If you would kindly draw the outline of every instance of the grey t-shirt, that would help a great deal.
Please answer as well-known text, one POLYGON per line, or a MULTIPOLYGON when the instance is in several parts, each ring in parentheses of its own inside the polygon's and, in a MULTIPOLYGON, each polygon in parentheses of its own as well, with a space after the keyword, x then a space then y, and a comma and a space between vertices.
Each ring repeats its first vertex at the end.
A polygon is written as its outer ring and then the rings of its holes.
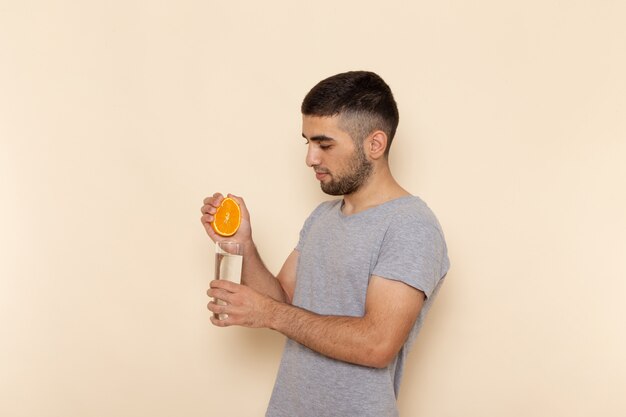
POLYGON ((394 360, 385 368, 379 369, 342 362, 317 353, 292 340, 287 340, 266 417, 385 417, 398 415, 396 400, 407 354, 439 287, 449 268, 447 250, 441 228, 433 213, 420 198, 412 196, 405 196, 349 216, 344 215, 341 210, 343 200, 325 202, 318 206, 305 222, 296 249, 299 253, 293 304, 318 314, 360 317, 364 315, 366 294, 369 280, 372 275, 403 282, 424 292, 427 298, 406 342, 394 360))

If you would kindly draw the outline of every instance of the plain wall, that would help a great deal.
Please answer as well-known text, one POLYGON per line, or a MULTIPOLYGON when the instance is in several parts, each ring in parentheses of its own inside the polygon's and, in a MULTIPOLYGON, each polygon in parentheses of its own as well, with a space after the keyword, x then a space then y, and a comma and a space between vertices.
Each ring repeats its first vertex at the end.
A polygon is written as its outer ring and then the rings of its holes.
POLYGON ((322 78, 351 69, 375 70, 390 84, 398 102, 402 121, 391 151, 391 169, 404 187, 423 198, 437 214, 447 236, 452 268, 410 356, 399 400, 402 416, 527 417, 626 416, 626 302, 626 56, 626 4, 621 1, 442 1, 438 2, 360 1, 22 1, 0 1, 0 415, 13 417, 262 416, 272 389, 284 338, 270 331, 211 327, 205 292, 213 273, 213 249, 199 222, 202 199, 216 191, 243 195, 252 213, 254 236, 268 266, 276 273, 295 244, 300 227, 310 211, 325 198, 306 163, 299 107, 305 93, 322 78))

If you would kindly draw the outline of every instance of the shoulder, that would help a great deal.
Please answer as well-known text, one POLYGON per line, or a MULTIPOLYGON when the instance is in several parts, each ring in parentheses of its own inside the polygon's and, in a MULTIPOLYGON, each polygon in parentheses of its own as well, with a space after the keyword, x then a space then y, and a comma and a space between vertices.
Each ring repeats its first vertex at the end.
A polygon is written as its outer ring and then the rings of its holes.
POLYGON ((424 248, 445 252, 446 248, 445 238, 443 230, 437 218, 433 212, 421 198, 414 196, 408 196, 397 201, 386 215, 387 220, 385 236, 383 242, 383 246, 388 245, 394 246, 398 245, 419 247, 422 252, 424 248))
POLYGON ((388 208, 387 213, 391 227, 396 227, 404 229, 429 229, 442 234, 441 227, 434 213, 422 199, 416 196, 406 196, 392 202, 388 208))

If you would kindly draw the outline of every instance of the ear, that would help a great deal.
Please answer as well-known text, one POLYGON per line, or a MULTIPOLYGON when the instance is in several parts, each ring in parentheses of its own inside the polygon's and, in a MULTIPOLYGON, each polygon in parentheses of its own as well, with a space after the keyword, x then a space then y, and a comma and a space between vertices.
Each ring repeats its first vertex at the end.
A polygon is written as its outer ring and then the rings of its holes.
POLYGON ((384 156, 387 147, 388 141, 387 135, 383 131, 377 130, 370 135, 366 140, 364 151, 374 160, 379 159, 384 156))

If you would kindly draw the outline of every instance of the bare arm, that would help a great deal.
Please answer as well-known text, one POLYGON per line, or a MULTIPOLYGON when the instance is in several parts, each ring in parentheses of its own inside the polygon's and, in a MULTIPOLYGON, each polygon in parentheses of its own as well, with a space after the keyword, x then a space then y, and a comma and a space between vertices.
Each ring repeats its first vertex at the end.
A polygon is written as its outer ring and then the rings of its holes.
MULTIPOLYGON (((287 259, 279 274, 275 278, 262 262, 252 238, 249 213, 242 198, 228 195, 238 201, 242 210, 242 221, 239 231, 227 240, 236 240, 244 245, 243 286, 227 281, 213 281, 207 295, 228 302, 225 306, 210 302, 207 308, 214 313, 226 313, 228 318, 221 320, 211 317, 212 323, 218 326, 240 325, 250 327, 264 327, 273 329, 321 354, 340 360, 371 367, 385 367, 403 345, 422 307, 425 297, 422 292, 403 283, 374 276, 370 280, 363 317, 323 316, 291 305, 296 281, 296 269, 299 253, 294 250, 287 259)), ((209 236, 215 241, 226 239, 215 234, 210 224, 214 213, 223 198, 219 193, 204 200, 202 222, 209 236)))
POLYGON ((230 305, 220 306, 209 302, 209 310, 218 313, 228 313, 228 318, 224 320, 211 319, 216 326, 242 325, 249 327, 267 327, 275 330, 321 354, 340 360, 361 365, 381 368, 386 366, 395 356, 405 341, 422 307, 425 297, 422 292, 403 283, 373 276, 370 281, 366 302, 364 317, 324 316, 265 297, 247 288, 229 282, 213 281, 208 294, 224 300, 230 305))
POLYGON ((287 259, 278 275, 275 278, 263 263, 253 242, 249 245, 244 247, 244 260, 242 274, 242 283, 250 287, 263 294, 267 295, 277 301, 290 304, 293 296, 293 291, 295 284, 295 275, 298 256, 298 252, 294 250, 287 259))
POLYGON ((423 293, 403 283, 372 276, 368 289, 364 317, 322 316, 300 309, 295 309, 291 306, 279 305, 270 321, 271 327, 284 334, 288 337, 324 355, 348 362, 375 367, 385 367, 396 355, 406 340, 424 301, 423 293))

